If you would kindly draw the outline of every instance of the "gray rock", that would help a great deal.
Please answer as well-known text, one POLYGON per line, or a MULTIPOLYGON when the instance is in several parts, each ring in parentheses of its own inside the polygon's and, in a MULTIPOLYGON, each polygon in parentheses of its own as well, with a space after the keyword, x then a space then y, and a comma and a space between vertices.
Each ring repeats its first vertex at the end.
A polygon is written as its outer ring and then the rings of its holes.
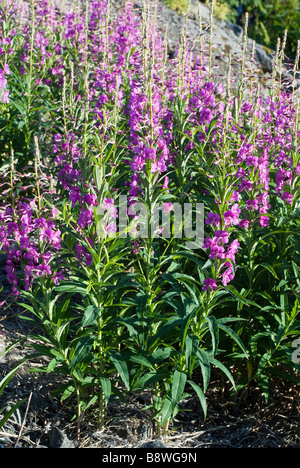
POLYGON ((227 20, 224 24, 224 25, 228 30, 229 31, 231 30, 237 37, 242 38, 243 36, 243 31, 242 27, 239 26, 232 23, 228 21, 227 20))
POLYGON ((75 448, 75 446, 74 442, 69 439, 62 430, 60 430, 57 426, 53 426, 51 431, 50 438, 50 448, 75 448))
POLYGON ((5 353, 3 356, 3 354, 7 346, 6 339, 4 334, 0 333, 0 363, 2 364, 6 362, 6 357, 5 353))
POLYGON ((153 439, 155 440, 150 440, 142 443, 136 446, 135 448, 149 448, 153 449, 162 448, 169 448, 159 439, 153 439))
POLYGON ((265 72, 269 72, 269 74, 272 70, 273 62, 273 57, 271 54, 267 53, 263 46, 259 44, 256 44, 255 49, 255 57, 260 66, 260 68, 265 72))
POLYGON ((151 426, 146 424, 142 424, 137 427, 136 434, 139 440, 143 440, 148 439, 151 435, 151 426))

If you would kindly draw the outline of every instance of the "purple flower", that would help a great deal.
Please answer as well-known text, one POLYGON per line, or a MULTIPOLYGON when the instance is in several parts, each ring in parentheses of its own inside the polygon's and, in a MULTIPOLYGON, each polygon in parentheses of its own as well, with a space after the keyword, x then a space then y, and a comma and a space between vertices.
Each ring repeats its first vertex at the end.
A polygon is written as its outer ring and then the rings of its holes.
POLYGON ((97 204, 97 199, 95 194, 90 194, 86 193, 84 197, 84 200, 88 205, 92 205, 93 206, 97 204))
POLYGON ((3 103, 9 104, 8 103, 10 102, 9 97, 9 91, 7 90, 5 90, 2 96, 1 101, 3 103))
POLYGON ((77 244, 75 244, 75 249, 77 257, 80 258, 85 254, 85 247, 81 245, 77 244))
POLYGON ((114 206, 114 201, 113 199, 109 199, 106 197, 105 196, 103 203, 103 210, 108 212, 111 217, 116 218, 118 217, 118 211, 117 207, 114 206))
POLYGON ((46 275, 46 276, 50 276, 52 274, 51 267, 47 264, 41 264, 36 267, 36 272, 37 276, 46 275))
POLYGON ((246 210, 247 209, 251 211, 252 210, 258 210, 259 206, 258 204, 258 200, 254 199, 255 200, 247 200, 246 204, 247 204, 246 210))
POLYGON ((238 251, 240 245, 238 240, 236 238, 230 245, 227 250, 226 254, 226 258, 233 261, 235 264, 235 255, 238 251))
POLYGON ((78 225, 83 229, 87 227, 88 225, 92 225, 93 223, 93 210, 91 209, 87 209, 89 210, 82 210, 78 218, 78 225))
POLYGON ((239 223, 239 216, 241 212, 241 211, 238 204, 237 203, 233 205, 232 208, 224 213, 225 226, 236 225, 239 223))
POLYGON ((207 291, 207 290, 211 291, 212 290, 216 290, 217 288, 217 284, 215 279, 211 278, 207 279, 204 279, 203 284, 204 284, 203 289, 203 291, 207 291))
POLYGON ((293 202, 294 197, 291 193, 287 192, 284 192, 281 198, 282 198, 286 203, 291 205, 293 202))
POLYGON ((59 285, 61 281, 63 281, 65 277, 65 275, 61 272, 63 271, 58 271, 57 273, 56 271, 52 277, 53 280, 55 285, 59 285))
POLYGON ((224 247, 219 245, 215 243, 215 244, 212 245, 211 248, 209 256, 210 259, 216 259, 214 258, 223 259, 225 258, 225 253, 224 255, 225 250, 224 247))
POLYGON ((246 219, 242 219, 239 224, 239 227, 242 228, 248 229, 250 222, 250 221, 246 219))
POLYGON ((80 192, 80 188, 78 187, 71 187, 71 191, 69 197, 69 199, 72 203, 72 207, 73 209, 75 205, 78 201, 81 205, 82 200, 82 196, 80 192))
POLYGON ((231 268, 227 268, 223 274, 221 274, 222 278, 222 282, 223 286, 227 286, 229 282, 233 280, 234 276, 231 268))
POLYGON ((115 222, 112 222, 108 224, 105 228, 106 233, 109 234, 115 234, 117 231, 117 227, 115 222))
POLYGON ((41 217, 43 218, 38 218, 34 220, 34 224, 33 225, 34 229, 42 228, 46 229, 48 226, 45 218, 41 217))
POLYGON ((106 197, 105 196, 103 203, 103 210, 110 210, 113 206, 114 208, 114 201, 113 199, 109 199, 106 197))
POLYGON ((211 212, 207 214, 207 219, 205 221, 206 224, 209 225, 214 224, 214 226, 218 226, 220 222, 220 216, 216 213, 211 213, 211 212))
POLYGON ((5 90, 7 85, 7 81, 3 73, 3 71, 0 71, 0 89, 5 90))
POLYGON ((55 218, 57 217, 59 212, 58 211, 54 205, 52 205, 52 217, 55 218))
MULTIPOLYGON (((167 175, 164 180, 163 189, 167 189, 169 181, 169 177, 167 175)), ((300 168, 300 165, 299 166, 300 168)))
POLYGON ((252 182, 248 180, 244 179, 243 179, 239 187, 239 191, 247 190, 250 191, 252 190, 252 182))
POLYGON ((169 213, 172 209, 173 207, 173 203, 171 202, 167 202, 169 203, 164 203, 163 209, 165 213, 169 213))
POLYGON ((218 242, 221 241, 225 244, 227 244, 229 241, 229 233, 227 231, 223 230, 216 230, 215 233, 215 237, 216 237, 218 242))
POLYGON ((260 226, 263 228, 268 226, 269 224, 269 218, 266 216, 261 216, 260 219, 260 226))

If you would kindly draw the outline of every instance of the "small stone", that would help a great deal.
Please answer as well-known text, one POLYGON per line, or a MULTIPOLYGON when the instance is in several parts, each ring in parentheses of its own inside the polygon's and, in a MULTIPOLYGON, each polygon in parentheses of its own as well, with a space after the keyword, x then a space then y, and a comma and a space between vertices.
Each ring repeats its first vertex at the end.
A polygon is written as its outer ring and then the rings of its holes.
POLYGON ((161 448, 168 448, 162 441, 158 439, 153 439, 155 440, 150 440, 142 443, 142 444, 137 445, 135 448, 150 448, 154 449, 161 448))
POLYGON ((151 427, 150 425, 142 424, 138 426, 136 433, 139 440, 143 440, 148 439, 151 435, 151 427))
POLYGON ((75 443, 68 439, 68 438, 64 433, 64 432, 60 430, 57 426, 53 426, 51 431, 50 442, 50 448, 75 448, 75 443))

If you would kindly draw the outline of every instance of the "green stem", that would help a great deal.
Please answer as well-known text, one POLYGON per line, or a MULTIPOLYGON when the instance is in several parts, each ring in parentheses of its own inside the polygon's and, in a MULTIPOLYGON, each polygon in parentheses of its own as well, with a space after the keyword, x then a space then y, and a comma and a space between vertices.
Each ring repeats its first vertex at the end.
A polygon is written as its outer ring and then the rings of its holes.
MULTIPOLYGON (((100 362, 99 367, 99 377, 104 374, 105 370, 104 353, 105 349, 105 345, 103 341, 103 320, 102 309, 103 305, 100 300, 98 306, 100 310, 98 321, 98 338, 97 338, 99 350, 99 358, 100 362)), ((99 379, 100 383, 99 398, 99 416, 98 421, 99 429, 102 430, 104 426, 105 420, 105 396, 102 387, 100 377, 99 379)))
POLYGON ((41 199, 39 183, 38 170, 38 169, 40 162, 40 158, 38 142, 38 139, 35 135, 34 139, 35 147, 35 173, 36 185, 37 193, 38 205, 39 215, 41 212, 41 199))
POLYGON ((34 44, 35 30, 35 18, 34 1, 32 0, 31 19, 31 26, 32 24, 31 31, 30 52, 29 69, 29 73, 27 81, 27 98, 26 133, 26 153, 28 154, 29 147, 30 141, 30 116, 32 96, 32 81, 33 59, 34 44))
MULTIPOLYGON (((101 430, 104 428, 105 422, 105 417, 106 413, 105 408, 105 397, 104 392, 100 383, 99 400, 99 417, 98 422, 99 430, 101 430)), ((104 364, 104 360, 102 359, 101 358, 100 365, 100 374, 103 374, 105 370, 104 364)))
MULTIPOLYGON (((160 418, 157 418, 156 421, 156 434, 159 438, 161 435, 161 427, 160 418)), ((159 382, 156 382, 155 385, 155 395, 158 399, 161 395, 160 389, 159 382)))
POLYGON ((81 407, 80 403, 81 397, 81 393, 79 385, 78 385, 76 380, 73 376, 73 381, 76 391, 76 395, 77 407, 76 411, 77 415, 77 424, 76 428, 77 432, 77 437, 78 441, 80 439, 81 431, 81 407))
POLYGON ((11 200, 13 213, 14 221, 15 219, 15 205, 14 186, 14 151, 12 147, 12 145, 10 142, 11 150, 11 158, 10 177, 11 195, 11 200))

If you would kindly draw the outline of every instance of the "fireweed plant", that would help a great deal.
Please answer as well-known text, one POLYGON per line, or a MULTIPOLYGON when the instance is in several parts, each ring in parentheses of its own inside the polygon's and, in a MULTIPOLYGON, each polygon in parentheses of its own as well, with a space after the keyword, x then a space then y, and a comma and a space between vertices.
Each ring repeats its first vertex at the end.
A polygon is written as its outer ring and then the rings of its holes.
MULTIPOLYGON (((127 402, 133 393, 144 391, 149 397, 144 409, 158 435, 165 433, 186 399, 197 394, 204 416, 207 410, 206 393, 213 367, 229 382, 230 390, 246 393, 253 383, 259 385, 266 399, 271 398, 273 380, 299 382, 299 366, 292 361, 292 342, 299 334, 300 253, 299 248, 299 96, 295 80, 299 57, 299 49, 292 70, 289 92, 284 91, 281 74, 285 40, 279 41, 274 63, 273 80, 267 95, 261 93, 253 78, 253 63, 244 63, 247 23, 241 48, 243 78, 235 90, 231 85, 231 66, 225 83, 215 81, 211 64, 212 45, 205 46, 202 34, 197 47, 189 42, 184 26, 175 59, 168 60, 167 31, 160 33, 157 28, 158 4, 145 2, 140 12, 129 0, 117 15, 110 1, 92 1, 81 10, 77 2, 63 15, 53 1, 25 2, 6 0, 0 4, 1 197, 0 222, 0 245, 6 256, 6 270, 12 296, 24 310, 23 319, 33 323, 37 331, 30 336, 30 347, 45 360, 45 366, 34 370, 65 375, 65 384, 57 389, 63 402, 75 406, 78 438, 85 414, 94 414, 101 429, 106 425, 111 397, 127 402), (197 223, 185 206, 203 207, 203 240, 195 246, 197 223), (175 205, 183 210, 179 227, 175 222, 175 205)), ((211 5, 211 27, 213 23, 213 1, 211 5)))

